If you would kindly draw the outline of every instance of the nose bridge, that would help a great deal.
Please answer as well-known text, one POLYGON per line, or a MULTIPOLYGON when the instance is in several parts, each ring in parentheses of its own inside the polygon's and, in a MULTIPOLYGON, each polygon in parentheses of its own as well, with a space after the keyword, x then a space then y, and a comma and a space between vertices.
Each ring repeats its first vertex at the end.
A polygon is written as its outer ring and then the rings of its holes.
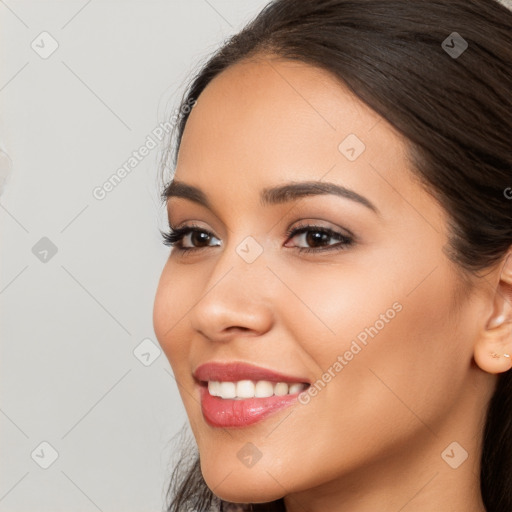
POLYGON ((208 284, 211 286, 225 279, 232 281, 232 286, 236 291, 238 297, 252 298, 252 294, 248 293, 254 288, 254 293, 260 295, 264 294, 265 287, 260 285, 269 278, 269 272, 267 266, 267 256, 263 242, 258 241, 255 237, 249 235, 239 240, 235 240, 227 245, 217 260, 208 284))
POLYGON ((202 296, 194 308, 192 322, 194 327, 210 337, 214 338, 230 327, 239 327, 259 331, 267 330, 272 322, 273 315, 272 294, 268 282, 272 275, 268 269, 263 244, 258 242, 254 237, 247 236, 240 242, 225 248, 220 256, 215 260, 214 267, 203 289, 202 296))

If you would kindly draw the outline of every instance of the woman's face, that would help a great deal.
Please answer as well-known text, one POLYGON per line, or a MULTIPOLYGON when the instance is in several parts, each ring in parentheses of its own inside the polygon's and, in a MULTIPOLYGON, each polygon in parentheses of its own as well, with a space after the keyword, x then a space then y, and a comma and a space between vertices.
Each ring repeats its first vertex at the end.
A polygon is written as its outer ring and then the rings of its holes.
MULTIPOLYGON (((174 229, 194 224, 199 233, 186 234, 170 255, 161 276, 154 308, 154 331, 171 364, 199 448, 202 472, 209 487, 220 497, 235 502, 266 501, 303 492, 329 492, 341 478, 369 484, 376 478, 394 480, 397 488, 413 476, 425 483, 435 472, 453 472, 440 454, 454 440, 469 451, 475 431, 471 415, 482 393, 474 389, 481 373, 472 362, 472 342, 481 313, 479 303, 460 297, 461 283, 443 248, 447 243, 447 216, 413 177, 401 137, 382 119, 325 72, 298 62, 264 58, 234 65, 209 84, 191 112, 182 141, 174 181, 200 189, 208 205, 175 189, 168 199, 169 222, 174 229), (252 364, 311 385, 281 408, 252 422, 236 413, 245 407, 240 400, 215 397, 213 407, 204 417, 201 406, 201 387, 192 374, 200 365, 210 362, 252 364), (305 182, 324 185, 323 193, 299 194, 271 193, 267 190, 305 182), (310 229, 287 236, 287 232, 305 226, 310 229), (341 188, 340 194, 326 188, 328 183, 341 188)), ((251 373, 235 379, 227 373, 215 381, 262 380, 251 373)), ((249 405, 268 403, 257 397, 249 405)))

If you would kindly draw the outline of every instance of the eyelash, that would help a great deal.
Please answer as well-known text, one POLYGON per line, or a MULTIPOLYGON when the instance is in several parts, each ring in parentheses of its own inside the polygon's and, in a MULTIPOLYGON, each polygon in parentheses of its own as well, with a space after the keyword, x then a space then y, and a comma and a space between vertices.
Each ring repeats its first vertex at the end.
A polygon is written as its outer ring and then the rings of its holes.
MULTIPOLYGON (((354 243, 354 239, 350 236, 340 233, 328 228, 312 225, 302 224, 288 230, 286 234, 287 239, 292 238, 300 234, 310 232, 319 232, 327 235, 331 238, 335 238, 339 240, 338 244, 320 248, 299 247, 297 251, 306 253, 343 250, 354 243)), ((208 248, 210 246, 200 247, 182 247, 180 244, 185 236, 194 232, 207 233, 211 237, 215 237, 212 233, 198 226, 192 224, 175 229, 171 228, 169 232, 161 232, 164 245, 172 247, 182 253, 208 248)))

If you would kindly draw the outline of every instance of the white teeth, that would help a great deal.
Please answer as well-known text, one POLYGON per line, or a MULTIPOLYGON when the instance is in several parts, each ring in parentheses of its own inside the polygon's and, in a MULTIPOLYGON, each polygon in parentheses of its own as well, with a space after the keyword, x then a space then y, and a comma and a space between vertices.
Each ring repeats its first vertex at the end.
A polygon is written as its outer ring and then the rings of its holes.
POLYGON ((214 396, 218 396, 218 392, 219 382, 211 381, 209 381, 208 384, 208 390, 210 395, 214 396))
POLYGON ((254 396, 259 398, 259 397, 263 398, 264 397, 269 397, 273 396, 274 392, 274 386, 268 381, 258 381, 255 386, 255 394, 254 396))
POLYGON ((288 394, 289 390, 289 385, 286 383, 280 382, 275 385, 274 390, 274 394, 277 396, 282 396, 288 394))
POLYGON ((218 395, 217 396, 228 398, 235 398, 236 396, 236 386, 234 382, 220 382, 216 384, 218 384, 217 391, 218 395))
POLYGON ((243 380, 237 382, 236 387, 236 396, 239 398, 249 398, 254 397, 255 390, 255 386, 253 382, 249 380, 243 380))
POLYGON ((292 384, 289 389, 289 393, 292 394, 299 392, 303 389, 303 385, 299 383, 300 384, 292 384))
POLYGON ((208 390, 210 395, 220 397, 224 399, 234 399, 259 398, 270 397, 274 395, 279 396, 283 396, 287 394, 294 394, 306 389, 307 385, 300 383, 289 384, 284 382, 275 383, 268 381, 259 381, 255 382, 250 380, 242 380, 237 382, 213 381, 208 381, 208 390))

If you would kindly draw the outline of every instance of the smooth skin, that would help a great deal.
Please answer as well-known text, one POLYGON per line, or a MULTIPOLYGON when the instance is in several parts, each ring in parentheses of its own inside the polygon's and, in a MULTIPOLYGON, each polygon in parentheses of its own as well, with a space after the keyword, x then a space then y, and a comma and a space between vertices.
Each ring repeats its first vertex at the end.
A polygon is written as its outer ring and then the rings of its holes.
POLYGON ((204 480, 217 496, 233 502, 267 502, 284 496, 287 512, 398 512, 485 512, 479 489, 480 442, 487 404, 494 390, 498 373, 510 370, 510 358, 491 358, 491 352, 512 354, 511 322, 512 256, 478 276, 465 279, 447 254, 448 231, 447 214, 414 178, 403 138, 391 126, 324 70, 266 54, 231 66, 210 83, 191 112, 182 141, 174 180, 200 188, 208 198, 211 209, 183 197, 168 198, 169 221, 174 229, 194 223, 207 234, 186 235, 180 244, 197 249, 185 253, 173 248, 162 272, 154 305, 154 329, 172 368, 199 449, 204 480), (305 405, 298 403, 247 428, 212 428, 203 419, 193 370, 206 361, 244 361, 316 382, 347 351, 360 332, 375 324, 396 302, 403 308, 305 405), (294 181, 328 182, 350 189, 374 204, 376 211, 350 198, 330 194, 312 195, 276 204, 260 205, 260 191, 294 181), (338 147, 349 134, 356 134, 366 148, 353 162, 338 147), (236 249, 249 236, 264 250, 252 263, 245 262, 236 249), (236 453, 250 441, 262 454, 254 466, 245 466, 236 453), (339 238, 317 233, 322 227, 353 237, 353 243, 340 247, 339 238), (314 226, 308 233, 287 237, 287 230, 302 224, 314 226))

